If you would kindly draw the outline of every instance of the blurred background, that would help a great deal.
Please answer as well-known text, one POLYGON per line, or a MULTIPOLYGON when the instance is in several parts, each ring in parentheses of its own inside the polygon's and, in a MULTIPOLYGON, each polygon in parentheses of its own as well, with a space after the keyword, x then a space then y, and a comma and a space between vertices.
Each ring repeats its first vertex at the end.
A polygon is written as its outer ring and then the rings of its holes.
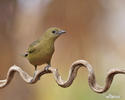
MULTIPOLYGON (((59 71, 62 77, 66 80, 70 66, 73 62, 79 59, 83 59, 88 61, 94 68, 97 81, 100 85, 104 85, 104 80, 108 70, 114 67, 121 68, 119 67, 125 68, 125 5, 125 0, 0 0, 0 79, 5 79, 8 69, 14 64, 18 65, 31 75, 33 75, 34 67, 24 58, 19 55, 24 53, 27 48, 29 44, 41 36, 44 31, 48 28, 54 26, 58 27, 67 31, 67 33, 59 38, 56 42, 55 46, 56 50, 52 59, 52 66, 58 68, 59 71)), ((121 97, 117 100, 125 100, 125 85, 124 87, 125 79, 125 75, 118 75, 114 77, 113 83, 111 87, 107 92, 103 94, 99 94, 95 93, 89 88, 87 78, 88 80, 88 74, 87 69, 81 68, 78 73, 77 77, 73 83, 69 88, 62 88, 57 85, 53 78, 53 75, 46 75, 42 77, 40 81, 35 84, 31 85, 25 83, 17 73, 14 78, 8 86, 0 90, 0 100, 56 100, 84 100, 82 99, 91 100, 93 99, 98 100, 107 100, 106 96, 110 94, 121 97)))

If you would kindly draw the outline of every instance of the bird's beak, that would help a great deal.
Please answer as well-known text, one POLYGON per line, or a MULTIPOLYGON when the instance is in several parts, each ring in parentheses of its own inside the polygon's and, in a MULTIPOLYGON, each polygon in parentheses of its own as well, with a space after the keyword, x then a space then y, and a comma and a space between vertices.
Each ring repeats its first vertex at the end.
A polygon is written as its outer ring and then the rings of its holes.
POLYGON ((62 30, 61 30, 57 33, 59 34, 63 34, 67 32, 63 30, 62 30))

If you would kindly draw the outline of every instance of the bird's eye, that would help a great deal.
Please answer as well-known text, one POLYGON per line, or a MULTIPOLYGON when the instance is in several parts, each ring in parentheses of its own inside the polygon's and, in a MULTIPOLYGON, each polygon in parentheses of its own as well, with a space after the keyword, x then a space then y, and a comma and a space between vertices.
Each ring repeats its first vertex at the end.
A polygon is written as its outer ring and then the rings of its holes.
POLYGON ((52 30, 52 33, 56 33, 55 29, 53 32, 52 30))

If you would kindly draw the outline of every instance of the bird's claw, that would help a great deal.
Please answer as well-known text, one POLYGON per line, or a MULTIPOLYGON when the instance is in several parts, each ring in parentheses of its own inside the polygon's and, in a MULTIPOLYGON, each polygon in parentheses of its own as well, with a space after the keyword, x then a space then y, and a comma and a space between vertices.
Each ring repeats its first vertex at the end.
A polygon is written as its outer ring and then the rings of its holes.
POLYGON ((51 65, 47 65, 44 69, 46 71, 48 71, 50 66, 51 65))

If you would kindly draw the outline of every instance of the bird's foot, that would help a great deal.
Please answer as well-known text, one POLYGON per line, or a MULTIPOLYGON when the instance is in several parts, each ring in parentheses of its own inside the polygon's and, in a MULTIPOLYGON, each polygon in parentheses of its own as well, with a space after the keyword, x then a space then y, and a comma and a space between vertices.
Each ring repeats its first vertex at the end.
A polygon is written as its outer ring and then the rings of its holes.
POLYGON ((46 71, 47 71, 50 69, 48 68, 52 66, 48 65, 43 69, 46 71))

